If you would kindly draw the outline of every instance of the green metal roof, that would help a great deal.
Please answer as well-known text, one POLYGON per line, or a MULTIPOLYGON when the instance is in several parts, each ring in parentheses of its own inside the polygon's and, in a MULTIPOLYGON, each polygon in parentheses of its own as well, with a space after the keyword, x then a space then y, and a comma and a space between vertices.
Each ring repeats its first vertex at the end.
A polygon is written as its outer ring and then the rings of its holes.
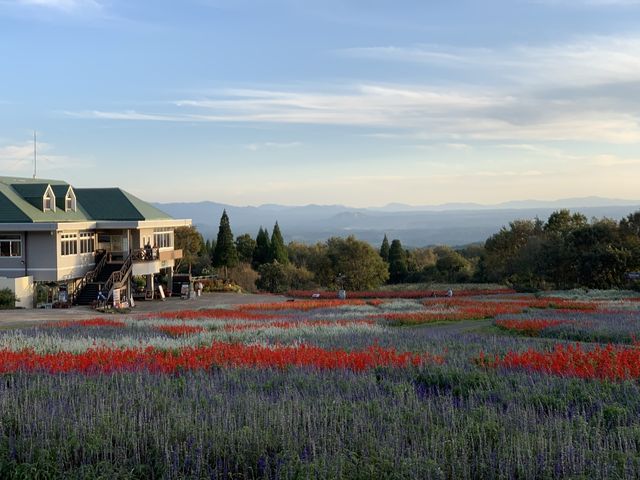
POLYGON ((149 204, 118 188, 93 188, 73 189, 76 196, 76 211, 65 211, 64 198, 70 186, 67 182, 56 180, 35 179, 6 177, 0 177, 0 223, 72 222, 98 220, 125 221, 135 221, 173 219, 170 216, 149 204), (44 212, 42 208, 42 198, 46 189, 50 185, 56 197, 57 210, 44 212))
POLYGON ((3 223, 19 223, 30 222, 32 221, 29 216, 24 213, 7 195, 0 191, 0 218, 3 223))
POLYGON ((64 210, 66 207, 66 197, 71 185, 63 184, 61 185, 50 185, 53 191, 56 199, 56 208, 64 210))

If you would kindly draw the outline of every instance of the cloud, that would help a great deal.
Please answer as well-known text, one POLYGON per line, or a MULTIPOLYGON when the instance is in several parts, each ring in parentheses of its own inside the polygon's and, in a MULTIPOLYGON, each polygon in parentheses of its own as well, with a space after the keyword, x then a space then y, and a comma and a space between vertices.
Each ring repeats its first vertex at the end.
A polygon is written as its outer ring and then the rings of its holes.
POLYGON ((472 140, 489 140, 525 143, 532 141, 558 141, 571 140, 631 143, 640 141, 640 126, 632 99, 625 106, 612 101, 610 109, 601 97, 596 103, 580 98, 558 101, 557 96, 485 89, 475 87, 451 89, 422 86, 390 85, 359 85, 344 88, 338 92, 261 90, 223 91, 215 98, 179 101, 167 106, 167 112, 159 113, 140 112, 135 110, 113 111, 94 110, 64 113, 68 116, 106 120, 137 121, 328 125, 377 128, 378 132, 372 133, 380 138, 409 137, 443 141, 447 143, 466 143, 472 140))
POLYGON ((465 48, 431 45, 362 47, 345 49, 337 53, 351 57, 376 60, 438 65, 472 70, 485 75, 478 75, 474 78, 489 78, 492 83, 496 78, 522 85, 551 86, 557 88, 563 86, 584 86, 615 82, 627 82, 640 80, 640 37, 633 35, 589 36, 581 37, 562 43, 535 45, 516 45, 498 49, 465 48))
POLYGON ((634 166, 640 165, 640 159, 636 158, 621 158, 615 155, 605 154, 601 155, 598 155, 591 163, 593 166, 606 168, 611 167, 634 166))
POLYGON ((252 151, 256 151, 264 149, 286 149, 298 147, 303 144, 300 142, 264 142, 262 143, 254 143, 246 145, 245 144, 245 148, 252 151))
POLYGON ((0 167, 3 171, 12 172, 23 170, 29 165, 33 165, 33 145, 25 143, 20 145, 10 145, 0 146, 0 167))
POLYGON ((102 5, 98 2, 94 0, 18 0, 16 4, 27 6, 42 7, 69 12, 84 9, 101 9, 102 5))
POLYGON ((382 139, 415 138, 453 144, 465 144, 475 141, 496 141, 511 144, 525 144, 548 141, 570 141, 624 143, 640 143, 640 36, 600 36, 575 39, 565 43, 506 47, 501 49, 472 49, 423 46, 401 47, 370 47, 345 50, 344 54, 368 59, 423 63, 460 68, 465 82, 446 85, 369 82, 327 85, 317 88, 232 88, 213 91, 198 98, 185 98, 166 104, 162 112, 141 111, 134 108, 120 111, 96 110, 65 112, 68 116, 106 120, 138 121, 326 125, 376 129, 370 134, 382 139))
MULTIPOLYGON (((33 172, 33 162, 34 156, 33 143, 29 141, 22 143, 0 145, 0 170, 14 174, 30 176, 33 172)), ((90 168, 93 166, 91 162, 56 153, 53 145, 39 141, 37 145, 37 171, 39 175, 43 171, 54 171, 67 168, 90 168)))
POLYGON ((627 6, 640 5, 640 0, 530 0, 530 3, 548 4, 553 6, 566 7, 600 7, 623 6, 627 6))

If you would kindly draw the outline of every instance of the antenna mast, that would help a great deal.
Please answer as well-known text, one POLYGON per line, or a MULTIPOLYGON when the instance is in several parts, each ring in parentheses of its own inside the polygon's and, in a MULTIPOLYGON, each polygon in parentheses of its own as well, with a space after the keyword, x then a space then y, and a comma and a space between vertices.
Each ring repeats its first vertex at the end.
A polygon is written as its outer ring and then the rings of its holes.
POLYGON ((33 133, 34 149, 34 164, 33 179, 37 178, 36 177, 37 159, 37 152, 36 147, 37 143, 36 138, 36 132, 35 129, 33 133))

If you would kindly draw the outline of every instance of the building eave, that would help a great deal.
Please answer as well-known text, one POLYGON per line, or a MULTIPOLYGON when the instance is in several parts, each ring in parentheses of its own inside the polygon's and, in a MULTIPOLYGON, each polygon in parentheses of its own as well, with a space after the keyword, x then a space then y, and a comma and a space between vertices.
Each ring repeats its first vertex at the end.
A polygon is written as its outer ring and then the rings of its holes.
POLYGON ((0 232, 33 231, 63 231, 67 230, 124 229, 159 228, 164 227, 171 227, 192 226, 192 219, 163 219, 161 220, 127 221, 93 221, 71 222, 49 222, 17 223, 0 223, 0 232))

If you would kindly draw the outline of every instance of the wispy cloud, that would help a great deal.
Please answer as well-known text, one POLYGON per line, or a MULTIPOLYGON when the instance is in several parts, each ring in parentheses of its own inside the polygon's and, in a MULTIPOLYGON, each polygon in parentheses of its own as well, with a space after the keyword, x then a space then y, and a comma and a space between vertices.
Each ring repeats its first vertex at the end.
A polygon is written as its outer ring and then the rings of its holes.
POLYGON ((103 8, 102 4, 95 0, 17 0, 16 4, 24 6, 37 7, 42 7, 55 10, 67 12, 76 12, 80 10, 99 10, 103 8))
POLYGON ((477 72, 491 72, 490 79, 494 82, 496 75, 504 80, 525 85, 551 85, 557 88, 564 86, 574 87, 614 82, 640 81, 640 37, 632 35, 628 36, 595 36, 579 37, 567 42, 538 45, 515 45, 500 49, 463 48, 434 45, 394 46, 378 46, 346 49, 339 51, 340 54, 357 58, 439 65, 443 64, 460 69, 471 69, 477 72))
POLYGON ((452 83, 446 87, 430 84, 401 84, 373 82, 331 85, 316 89, 283 88, 275 89, 221 89, 199 98, 186 98, 165 105, 163 113, 130 109, 121 111, 93 110, 65 113, 74 117, 126 121, 207 122, 330 125, 376 128, 374 135, 386 138, 407 136, 453 144, 465 144, 473 141, 488 140, 514 144, 525 144, 537 141, 576 141, 622 143, 640 142, 640 45, 640 35, 579 38, 563 44, 506 47, 500 50, 451 48, 422 46, 404 47, 374 47, 345 50, 344 54, 376 60, 445 64, 464 69, 465 82, 452 83))
POLYGON ((298 147, 303 144, 300 142, 263 142, 261 143, 252 143, 244 146, 245 148, 252 151, 256 151, 264 149, 286 149, 298 147))
MULTIPOLYGON (((27 141, 22 143, 0 145, 0 170, 14 174, 29 175, 33 172, 33 168, 34 152, 33 143, 27 141)), ((38 142, 37 169, 39 174, 41 172, 54 171, 59 169, 78 168, 91 168, 93 165, 90 161, 82 160, 66 155, 58 153, 53 145, 43 142, 38 142)))
POLYGON ((640 166, 640 158, 622 158, 618 156, 609 154, 602 154, 604 155, 599 155, 591 162, 590 162, 593 166, 606 168, 611 167, 636 166, 640 166))

